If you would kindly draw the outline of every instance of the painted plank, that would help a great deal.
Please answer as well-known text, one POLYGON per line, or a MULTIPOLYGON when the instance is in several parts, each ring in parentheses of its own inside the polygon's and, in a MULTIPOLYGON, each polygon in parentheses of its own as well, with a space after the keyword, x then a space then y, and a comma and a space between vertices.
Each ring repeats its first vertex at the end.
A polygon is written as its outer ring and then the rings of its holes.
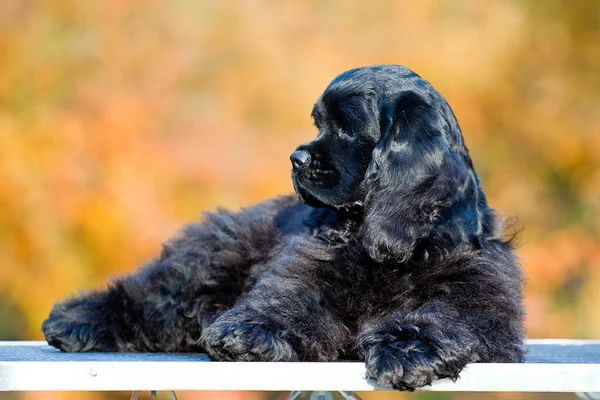
MULTIPOLYGON (((297 363, 216 362, 201 354, 120 353, 63 353, 42 342, 0 342, 0 390, 28 391, 33 390, 254 390, 277 391, 301 390, 310 391, 368 391, 385 389, 366 379, 364 364, 359 362, 297 363)), ((444 391, 507 391, 600 392, 600 341, 580 340, 529 340, 526 345, 528 353, 524 364, 471 364, 465 368, 458 381, 440 380, 423 390, 444 391)))

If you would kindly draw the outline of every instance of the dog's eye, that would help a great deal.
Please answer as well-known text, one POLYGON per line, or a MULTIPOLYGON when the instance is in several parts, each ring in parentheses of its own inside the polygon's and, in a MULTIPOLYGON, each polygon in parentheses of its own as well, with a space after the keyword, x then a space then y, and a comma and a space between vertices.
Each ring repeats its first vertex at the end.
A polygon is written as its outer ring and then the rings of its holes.
POLYGON ((350 132, 346 130, 342 129, 338 129, 337 131, 340 138, 352 138, 353 136, 354 135, 350 132))

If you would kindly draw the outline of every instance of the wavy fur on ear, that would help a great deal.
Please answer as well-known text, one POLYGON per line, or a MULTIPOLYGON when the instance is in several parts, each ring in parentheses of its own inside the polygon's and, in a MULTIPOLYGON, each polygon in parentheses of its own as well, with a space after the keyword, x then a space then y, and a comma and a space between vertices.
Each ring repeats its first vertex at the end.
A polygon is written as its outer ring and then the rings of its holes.
POLYGON ((462 141, 462 136, 454 115, 444 99, 428 84, 423 84, 416 90, 404 91, 382 108, 381 137, 373 153, 372 161, 366 175, 367 184, 370 188, 366 198, 364 222, 362 228, 363 241, 370 257, 379 262, 406 262, 411 258, 420 241, 427 239, 435 239, 456 244, 466 240, 477 241, 479 236, 490 230, 492 214, 488 208, 466 148, 462 141))

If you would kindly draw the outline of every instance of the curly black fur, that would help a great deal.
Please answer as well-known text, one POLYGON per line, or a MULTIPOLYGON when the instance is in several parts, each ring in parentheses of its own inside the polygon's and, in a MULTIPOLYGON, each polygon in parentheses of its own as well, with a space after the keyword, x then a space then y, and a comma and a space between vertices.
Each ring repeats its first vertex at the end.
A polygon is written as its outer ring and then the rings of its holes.
POLYGON ((350 70, 336 77, 316 103, 312 113, 320 135, 313 141, 298 147, 305 160, 294 167, 293 183, 301 202, 293 195, 272 199, 236 213, 222 210, 206 214, 202 222, 189 225, 165 245, 161 255, 136 273, 113 282, 107 289, 76 296, 56 305, 42 326, 47 342, 65 351, 124 351, 207 352, 218 360, 305 361, 364 359, 369 375, 384 385, 408 391, 445 377, 455 379, 468 362, 521 362, 523 355, 522 273, 510 243, 502 238, 492 210, 488 206, 457 122, 446 100, 427 82, 406 67, 381 65, 350 70))

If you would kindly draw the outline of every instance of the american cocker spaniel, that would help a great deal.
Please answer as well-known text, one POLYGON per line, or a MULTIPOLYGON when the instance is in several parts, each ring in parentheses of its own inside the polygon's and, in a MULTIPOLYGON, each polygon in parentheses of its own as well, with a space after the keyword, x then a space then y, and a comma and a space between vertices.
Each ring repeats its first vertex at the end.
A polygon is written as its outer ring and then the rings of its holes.
POLYGON ((291 155, 293 185, 297 194, 271 199, 236 212, 222 211, 206 213, 202 221, 185 226, 180 233, 164 245, 161 255, 133 274, 114 281, 107 288, 75 296, 56 304, 42 328, 48 342, 64 351, 175 352, 206 352, 216 360, 261 361, 325 361, 341 359, 365 360, 368 375, 383 385, 410 391, 443 377, 456 379, 464 366, 471 362, 520 362, 523 356, 522 272, 509 240, 505 239, 483 192, 456 119, 448 103, 432 85, 404 66, 378 65, 345 71, 331 82, 313 108, 312 116, 319 133, 315 140, 298 147, 291 155))

